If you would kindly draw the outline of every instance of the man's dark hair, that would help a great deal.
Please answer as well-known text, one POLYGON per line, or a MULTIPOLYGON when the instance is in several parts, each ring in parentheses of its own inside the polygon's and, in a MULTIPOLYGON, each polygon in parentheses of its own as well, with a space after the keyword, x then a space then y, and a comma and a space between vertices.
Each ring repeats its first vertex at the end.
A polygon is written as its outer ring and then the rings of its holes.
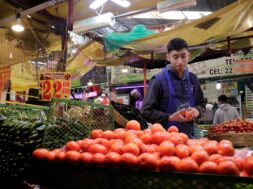
POLYGON ((221 95, 218 97, 218 101, 222 103, 227 103, 227 102, 228 99, 226 95, 221 95))
POLYGON ((169 42, 167 45, 167 51, 168 53, 173 50, 181 50, 185 48, 188 49, 188 45, 186 41, 183 39, 179 38, 175 38, 170 41, 169 42))

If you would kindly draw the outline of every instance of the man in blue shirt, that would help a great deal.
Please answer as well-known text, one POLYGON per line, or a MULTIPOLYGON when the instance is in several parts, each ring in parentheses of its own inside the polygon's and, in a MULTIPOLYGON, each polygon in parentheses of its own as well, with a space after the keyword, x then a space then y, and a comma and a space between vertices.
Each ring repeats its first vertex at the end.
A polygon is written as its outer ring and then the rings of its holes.
POLYGON ((154 76, 150 81, 146 96, 144 98, 143 105, 141 109, 141 113, 144 118, 148 121, 152 123, 161 123, 166 129, 173 125, 178 127, 179 131, 185 133, 192 139, 194 135, 194 128, 192 119, 188 119, 182 115, 182 111, 186 110, 190 112, 193 119, 200 117, 204 113, 205 109, 205 102, 202 90, 201 90, 199 82, 195 74, 189 72, 187 66, 189 58, 188 43, 184 40, 179 38, 175 38, 170 41, 167 46, 167 51, 168 51, 166 59, 170 62, 162 71, 154 76))

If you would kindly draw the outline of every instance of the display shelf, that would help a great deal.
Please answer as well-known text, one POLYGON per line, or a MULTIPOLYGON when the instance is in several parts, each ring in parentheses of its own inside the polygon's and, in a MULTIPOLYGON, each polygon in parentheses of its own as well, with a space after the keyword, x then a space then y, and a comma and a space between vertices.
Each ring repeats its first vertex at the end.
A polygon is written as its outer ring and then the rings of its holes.
POLYGON ((56 163, 43 161, 34 161, 33 168, 31 172, 32 176, 29 181, 31 183, 37 184, 48 187, 51 187, 55 189, 61 188, 82 189, 80 188, 101 189, 118 189, 116 188, 125 189, 170 189, 174 188, 181 189, 187 189, 191 188, 206 189, 208 186, 208 189, 233 189, 247 189, 253 187, 253 178, 223 175, 217 175, 194 173, 166 173, 151 171, 110 168, 94 167, 60 162, 56 163))

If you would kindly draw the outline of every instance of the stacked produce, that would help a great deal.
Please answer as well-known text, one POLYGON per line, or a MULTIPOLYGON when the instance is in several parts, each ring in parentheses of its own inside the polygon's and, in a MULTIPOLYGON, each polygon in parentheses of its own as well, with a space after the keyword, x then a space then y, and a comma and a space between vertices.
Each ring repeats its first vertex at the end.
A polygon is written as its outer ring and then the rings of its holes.
POLYGON ((209 140, 205 138, 199 139, 188 139, 187 135, 178 132, 178 129, 174 126, 170 127, 167 131, 159 124, 155 124, 151 127, 142 131, 139 122, 133 120, 128 122, 125 129, 120 128, 113 131, 109 130, 104 131, 96 129, 91 132, 91 138, 85 138, 82 140, 67 142, 64 147, 60 149, 55 149, 51 151, 47 149, 36 149, 32 154, 38 159, 59 162, 72 162, 94 166, 103 166, 127 168, 169 172, 175 171, 184 172, 197 172, 215 174, 223 174, 249 176, 253 176, 253 156, 245 157, 234 157, 235 151, 231 142, 227 140, 223 140, 219 142, 213 140, 209 140))
POLYGON ((43 136, 45 127, 44 123, 45 119, 40 112, 36 111, 32 111, 28 113, 22 112, 15 110, 5 109, 0 110, 0 174, 11 177, 21 177, 29 166, 29 163, 31 159, 31 154, 33 150, 41 146, 43 136))
POLYGON ((218 124, 210 128, 209 133, 211 135, 217 135, 224 134, 230 132, 240 133, 253 132, 253 123, 245 121, 240 119, 235 119, 237 120, 233 120, 225 122, 221 124, 218 124))
POLYGON ((68 141, 73 140, 77 140, 88 136, 89 132, 89 127, 85 125, 78 119, 73 118, 69 116, 67 116, 63 118, 60 117, 49 120, 46 124, 46 129, 43 144, 44 147, 52 149, 52 148, 56 148, 63 145, 68 141))
POLYGON ((23 177, 30 166, 31 157, 34 150, 42 146, 52 149, 64 145, 68 141, 73 140, 77 140, 88 136, 89 132, 89 128, 81 123, 78 119, 68 117, 62 118, 52 118, 48 121, 45 114, 40 111, 36 110, 31 110, 27 112, 9 109, 10 108, 0 109, 0 175, 11 177, 19 178, 23 177))

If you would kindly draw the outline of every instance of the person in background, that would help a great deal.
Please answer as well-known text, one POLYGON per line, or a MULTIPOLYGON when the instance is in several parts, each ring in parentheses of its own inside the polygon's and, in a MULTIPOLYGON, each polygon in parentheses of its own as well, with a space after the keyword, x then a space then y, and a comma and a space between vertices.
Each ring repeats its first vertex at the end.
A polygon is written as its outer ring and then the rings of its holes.
POLYGON ((138 109, 140 109, 142 105, 143 99, 143 97, 141 91, 137 89, 133 89, 130 93, 131 97, 130 95, 130 104, 138 109))
POLYGON ((227 97, 226 95, 221 95, 218 97, 219 107, 216 111, 214 116, 213 123, 214 125, 222 123, 226 121, 227 121, 239 118, 240 117, 238 112, 236 108, 227 103, 228 98, 227 97))
POLYGON ((195 74, 189 72, 187 67, 189 56, 188 45, 186 41, 180 38, 175 38, 170 41, 167 46, 167 55, 166 59, 170 62, 163 70, 152 78, 149 84, 146 95, 144 99, 141 111, 142 116, 148 121, 152 123, 161 123, 165 129, 166 129, 173 125, 178 127, 179 131, 184 133, 188 135, 188 137, 193 138, 194 136, 194 124, 193 119, 200 117, 204 113, 205 109, 205 102, 202 90, 201 90, 199 82, 195 74), (191 116, 191 118, 187 117, 183 114, 187 111, 191 116))

